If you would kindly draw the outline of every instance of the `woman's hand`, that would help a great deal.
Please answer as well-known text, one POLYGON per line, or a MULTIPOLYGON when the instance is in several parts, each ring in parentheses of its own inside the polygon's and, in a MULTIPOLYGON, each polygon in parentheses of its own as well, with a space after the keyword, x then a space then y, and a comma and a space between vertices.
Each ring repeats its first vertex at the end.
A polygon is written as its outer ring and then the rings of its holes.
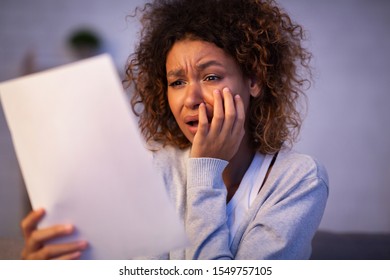
POLYGON ((25 245, 22 254, 22 259, 76 259, 80 257, 81 253, 87 246, 87 242, 82 241, 60 244, 49 244, 45 245, 45 242, 52 240, 58 237, 69 235, 74 231, 74 227, 71 225, 57 225, 42 229, 37 229, 37 223, 41 220, 45 213, 43 209, 37 209, 39 210, 32 211, 22 220, 21 225, 25 241, 25 245))
POLYGON ((200 104, 199 109, 198 129, 193 141, 191 152, 191 157, 206 157, 217 158, 229 161, 236 153, 243 138, 245 132, 244 128, 245 116, 244 104, 240 96, 238 95, 233 96, 229 88, 225 87, 222 91, 216 90, 213 93, 214 100, 213 111, 213 117, 210 125, 207 116, 206 107, 204 103, 200 104))

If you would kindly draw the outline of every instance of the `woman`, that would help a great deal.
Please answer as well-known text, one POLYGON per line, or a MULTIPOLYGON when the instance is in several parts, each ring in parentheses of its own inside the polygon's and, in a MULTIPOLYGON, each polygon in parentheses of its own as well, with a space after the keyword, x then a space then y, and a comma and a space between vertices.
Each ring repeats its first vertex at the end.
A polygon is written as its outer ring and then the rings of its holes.
MULTIPOLYGON (((171 252, 154 258, 171 259, 308 259, 311 252, 311 241, 323 215, 328 193, 328 181, 325 169, 311 157, 293 152, 290 148, 300 128, 301 120, 297 106, 303 93, 302 88, 307 80, 301 74, 309 71, 310 54, 302 47, 303 29, 291 21, 288 15, 281 11, 273 1, 239 0, 222 1, 216 0, 187 0, 157 1, 144 6, 141 21, 143 25, 140 43, 130 58, 126 71, 128 86, 132 88, 132 106, 139 118, 140 129, 153 151, 156 166, 160 169, 169 194, 185 226, 190 242, 189 247, 171 252)), ((46 241, 71 232, 73 228, 58 226, 36 231, 36 225, 43 214, 43 210, 32 212, 22 223, 26 244, 23 254, 24 258, 77 258, 86 246, 85 242, 56 245, 44 245, 46 241)))

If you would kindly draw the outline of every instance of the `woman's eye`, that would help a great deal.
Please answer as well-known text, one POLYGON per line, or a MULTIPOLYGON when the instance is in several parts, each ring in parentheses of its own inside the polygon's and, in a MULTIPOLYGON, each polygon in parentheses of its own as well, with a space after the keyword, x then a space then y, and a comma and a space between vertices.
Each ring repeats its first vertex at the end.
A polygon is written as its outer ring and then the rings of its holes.
POLYGON ((205 81, 215 81, 220 79, 220 77, 216 75, 209 75, 205 77, 205 81))
POLYGON ((170 83, 169 84, 170 87, 175 87, 180 86, 184 84, 184 82, 180 80, 176 80, 178 81, 174 81, 170 83))

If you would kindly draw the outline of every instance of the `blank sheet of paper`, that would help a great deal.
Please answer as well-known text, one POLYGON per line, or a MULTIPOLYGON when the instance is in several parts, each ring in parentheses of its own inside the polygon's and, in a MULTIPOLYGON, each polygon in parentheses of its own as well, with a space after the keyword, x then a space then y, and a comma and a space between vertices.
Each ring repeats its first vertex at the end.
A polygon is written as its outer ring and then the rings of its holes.
POLYGON ((0 95, 18 159, 33 208, 44 207, 47 213, 39 227, 43 227, 60 223, 70 223, 75 225, 77 232, 69 239, 73 240, 86 239, 89 243, 89 248, 81 257, 85 259, 125 259, 162 253, 172 249, 184 246, 186 240, 183 227, 179 221, 168 198, 162 181, 151 161, 152 157, 145 147, 113 63, 108 54, 96 57, 2 83, 0 83, 0 95))

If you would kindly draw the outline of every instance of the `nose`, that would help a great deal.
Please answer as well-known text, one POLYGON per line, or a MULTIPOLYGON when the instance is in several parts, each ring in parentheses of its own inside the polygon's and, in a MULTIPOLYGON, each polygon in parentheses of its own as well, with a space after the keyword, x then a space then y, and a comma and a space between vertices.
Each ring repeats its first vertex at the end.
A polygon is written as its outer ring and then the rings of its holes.
POLYGON ((190 109, 197 109, 202 102, 204 101, 203 92, 201 86, 197 83, 192 83, 187 86, 186 97, 184 103, 185 106, 190 109))

